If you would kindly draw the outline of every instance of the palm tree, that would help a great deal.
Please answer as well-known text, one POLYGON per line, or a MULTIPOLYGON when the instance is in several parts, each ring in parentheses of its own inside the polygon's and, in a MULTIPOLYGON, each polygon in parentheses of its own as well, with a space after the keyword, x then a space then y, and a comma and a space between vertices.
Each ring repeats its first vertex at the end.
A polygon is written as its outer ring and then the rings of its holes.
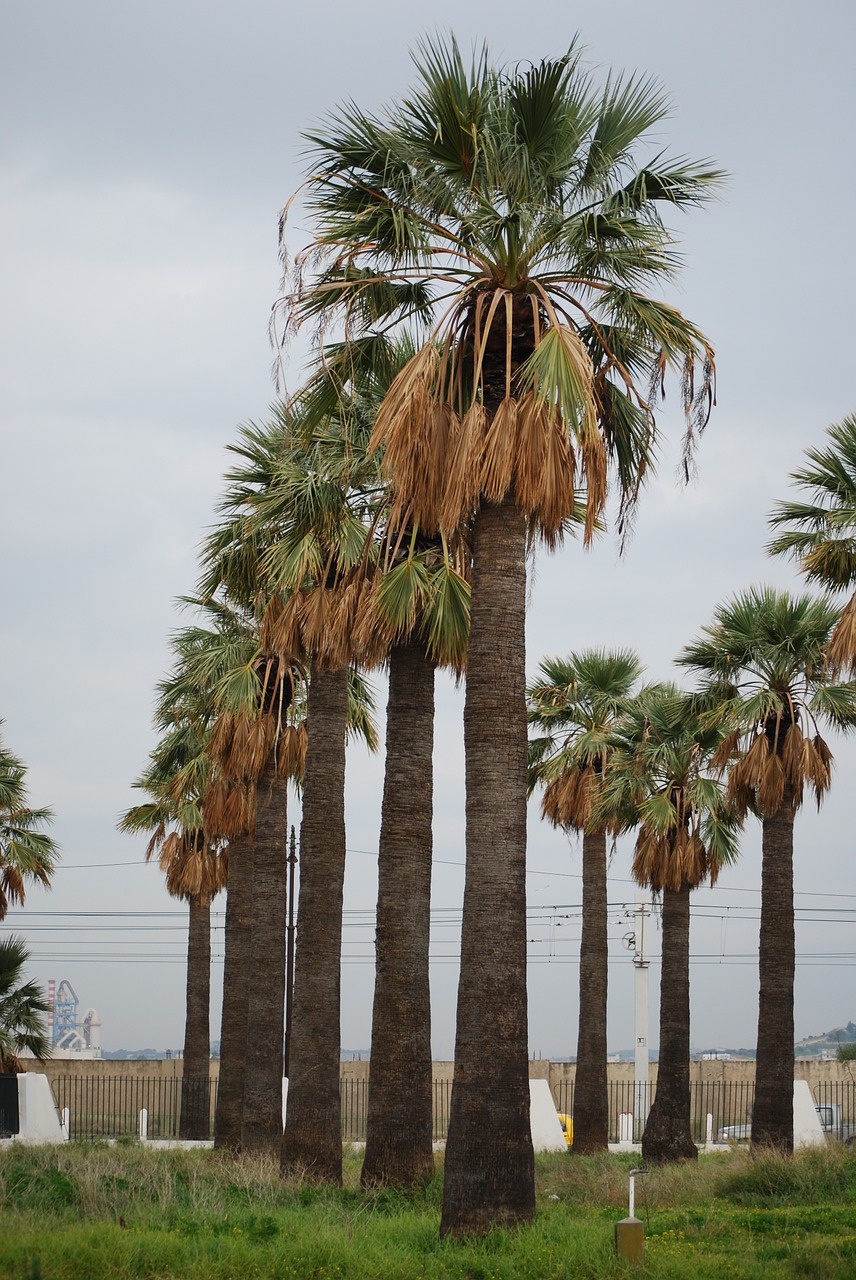
POLYGON ((582 833, 582 927, 580 949, 579 1012, 574 1101, 573 1151, 586 1154, 608 1150, 607 1023, 608 949, 607 926, 607 820, 591 825, 594 796, 609 769, 614 730, 642 670, 638 657, 629 651, 588 650, 564 659, 547 659, 541 663, 538 679, 528 688, 529 723, 546 731, 545 736, 530 741, 530 786, 544 785, 541 812, 553 825, 582 833))
MULTIPOLYGON (((769 553, 795 559, 805 577, 832 592, 853 589, 856 584, 856 415, 850 415, 827 429, 828 443, 826 448, 811 448, 805 451, 807 464, 791 474, 792 481, 808 495, 805 502, 779 502, 769 520, 770 526, 779 531, 768 547, 769 553)), ((845 670, 851 675, 856 674, 856 594, 852 594, 833 630, 830 641, 830 660, 835 673, 845 670)))
POLYGON ((164 731, 179 724, 204 738, 205 752, 178 763, 177 781, 171 787, 181 801, 184 785, 200 800, 205 838, 229 840, 226 916, 220 1073, 215 1120, 215 1145, 237 1152, 241 1147, 247 1048, 248 1005, 253 963, 252 918, 254 790, 227 778, 221 769, 213 767, 208 748, 211 730, 219 711, 218 690, 229 674, 251 672, 245 683, 253 687, 253 664, 258 656, 258 629, 250 611, 210 599, 205 601, 189 598, 182 602, 200 611, 200 623, 179 629, 172 642, 176 660, 172 674, 159 684, 156 719, 164 731))
POLYGON ((698 1158, 691 1131, 689 1067, 690 1050, 689 945, 691 891, 706 880, 714 884, 721 868, 737 856, 738 815, 726 800, 725 791, 710 763, 727 730, 721 718, 705 718, 694 698, 670 684, 650 686, 629 704, 615 737, 612 764, 603 789, 603 806, 611 817, 624 811, 624 830, 639 826, 632 871, 638 883, 662 895, 662 948, 659 1063, 656 1094, 642 1139, 643 1158, 651 1164, 698 1158))
POLYGON ((460 556, 456 565, 439 539, 422 539, 422 550, 416 551, 417 540, 412 538, 408 552, 387 566, 377 592, 381 611, 395 631, 390 649, 385 774, 379 850, 375 990, 373 1007, 370 1084, 362 1184, 412 1186, 422 1183, 433 1173, 433 1106, 429 971, 430 905, 432 852, 434 683, 436 666, 443 664, 459 671, 464 661, 468 629, 469 590, 460 556))
POLYGON ((0 922, 4 919, 11 904, 25 903, 27 881, 36 882, 49 887, 58 854, 58 845, 42 828, 53 820, 52 811, 47 808, 33 809, 27 805, 26 769, 22 761, 9 750, 0 739, 0 922))
POLYGON ((42 990, 36 983, 31 981, 19 985, 23 969, 30 956, 24 940, 14 935, 0 940, 0 1074, 20 1073, 23 1069, 17 1054, 26 1051, 41 1061, 51 1057, 51 1047, 46 1021, 50 1008, 42 990))
POLYGON ((820 804, 831 782, 832 754, 818 729, 824 722, 846 733, 856 727, 856 684, 836 682, 827 669, 828 645, 839 614, 828 601, 766 588, 752 588, 718 607, 701 637, 683 650, 678 660, 704 678, 703 696, 723 707, 736 726, 723 742, 716 761, 723 766, 731 760, 727 796, 741 812, 755 811, 762 821, 762 871, 759 970, 760 983, 755 1098, 752 1125, 752 1144, 793 1151, 793 996, 795 961, 793 890, 793 822, 807 786, 820 804))
POLYGON ((342 488, 338 475, 331 475, 322 445, 299 435, 291 409, 279 405, 269 425, 245 428, 233 450, 243 460, 227 477, 231 484, 220 507, 229 515, 206 547, 206 591, 221 580, 229 590, 255 597, 265 611, 260 641, 268 668, 309 667, 298 924, 286 1132, 282 1142, 283 1170, 305 1169, 321 1180, 340 1181, 342 1152, 339 1101, 340 1014, 339 1009, 342 902, 345 857, 344 792, 345 741, 351 722, 375 745, 367 685, 348 667, 350 636, 362 585, 360 571, 366 551, 367 529, 361 517, 364 500, 342 488))
POLYGON ((372 591, 361 603, 352 639, 354 651, 370 662, 379 653, 379 637, 384 637, 389 678, 384 789, 379 848, 375 978, 363 1185, 418 1186, 433 1173, 433 1107, 429 963, 433 787, 433 728, 435 668, 441 664, 461 673, 469 627, 468 553, 462 540, 423 535, 414 521, 398 529, 386 523, 392 494, 380 478, 376 458, 367 456, 368 441, 380 403, 393 378, 414 352, 410 342, 387 343, 380 335, 369 335, 367 341, 328 346, 300 399, 304 436, 312 422, 331 473, 338 472, 343 489, 358 487, 370 505, 379 560, 369 568, 372 591))
POLYGON ((633 168, 635 146, 667 113, 667 99, 649 80, 613 78, 599 90, 581 68, 578 51, 526 68, 495 68, 485 49, 468 71, 455 41, 421 46, 415 91, 380 119, 349 105, 309 135, 313 163, 304 195, 316 232, 284 307, 290 324, 317 319, 326 327, 342 319, 350 336, 385 325, 419 326, 425 342, 389 388, 373 436, 396 494, 393 525, 414 517, 423 531, 451 531, 472 520, 473 578, 466 703, 467 865, 453 1093, 441 1233, 477 1231, 530 1218, 534 1212, 534 1168, 529 1119, 524 868, 527 761, 524 636, 527 539, 558 542, 574 505, 574 477, 584 477, 587 493, 586 536, 591 537, 604 501, 610 463, 618 474, 622 519, 633 505, 651 456, 654 428, 647 390, 672 366, 682 371, 691 434, 706 421, 712 389, 712 352, 702 333, 675 310, 641 291, 671 275, 677 263, 658 208, 700 203, 720 176, 709 167, 661 159, 633 168))
POLYGON ((168 729, 150 756, 150 764, 134 785, 149 794, 150 800, 127 810, 120 820, 119 829, 128 832, 146 831, 152 834, 146 850, 147 861, 156 854, 170 894, 186 901, 189 909, 186 990, 186 1010, 179 1136, 184 1139, 208 1139, 210 1128, 210 906, 212 898, 226 886, 227 859, 224 839, 210 837, 204 830, 203 805, 213 772, 199 724, 189 717, 168 729))

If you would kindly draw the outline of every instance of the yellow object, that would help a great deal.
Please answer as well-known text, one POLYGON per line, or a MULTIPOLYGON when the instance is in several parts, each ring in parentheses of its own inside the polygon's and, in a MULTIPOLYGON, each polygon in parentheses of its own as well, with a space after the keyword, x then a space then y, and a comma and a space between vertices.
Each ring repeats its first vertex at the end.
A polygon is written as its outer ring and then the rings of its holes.
POLYGON ((573 1117, 559 1112, 558 1116, 568 1147, 572 1146, 573 1142, 573 1117))
POLYGON ((615 1230, 615 1239, 617 1255, 633 1265, 640 1265, 644 1260, 645 1251, 644 1242, 644 1225, 642 1221, 634 1216, 626 1218, 616 1223, 615 1230))

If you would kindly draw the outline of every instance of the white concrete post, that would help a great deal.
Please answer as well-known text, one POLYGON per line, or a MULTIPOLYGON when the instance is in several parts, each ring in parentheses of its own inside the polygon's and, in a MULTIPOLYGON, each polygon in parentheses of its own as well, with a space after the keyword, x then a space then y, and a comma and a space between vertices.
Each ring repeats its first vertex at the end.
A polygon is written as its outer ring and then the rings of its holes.
POLYGON ((648 897, 640 892, 637 896, 635 912, 635 952, 633 961, 635 969, 635 1056, 634 1079, 634 1140, 640 1141, 647 1121, 649 1090, 648 1002, 649 992, 649 968, 647 932, 650 912, 648 897))
POLYGON ((140 1139, 147 1139, 148 1119, 148 1110, 144 1108, 139 1111, 139 1135, 140 1139))

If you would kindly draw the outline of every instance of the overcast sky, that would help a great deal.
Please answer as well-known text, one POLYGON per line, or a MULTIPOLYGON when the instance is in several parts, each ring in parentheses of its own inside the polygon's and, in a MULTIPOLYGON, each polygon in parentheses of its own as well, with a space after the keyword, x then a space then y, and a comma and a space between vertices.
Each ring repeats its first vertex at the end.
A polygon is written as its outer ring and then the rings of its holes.
MULTIPOLYGON (((414 78, 407 52, 426 31, 453 29, 464 49, 487 38, 496 59, 536 60, 565 50, 578 30, 593 66, 644 70, 661 80, 676 104, 655 145, 696 158, 711 157, 732 175, 721 201, 679 223, 687 269, 670 297, 711 336, 718 356, 719 402, 700 450, 698 481, 687 490, 676 482, 681 424, 672 387, 659 475, 641 505, 636 536, 621 561, 609 536, 590 554, 573 545, 534 563, 528 645, 530 673, 542 657, 593 644, 637 647, 652 677, 672 677, 671 659, 732 592, 761 581, 801 589, 790 567, 765 559, 766 517, 805 449, 856 406, 853 384, 854 10, 845 0, 806 5, 723 0, 716 6, 661 0, 586 8, 442 0, 416 17, 391 0, 299 6, 260 0, 214 6, 201 1, 33 0, 7 8, 1 45, 3 261, 2 325, 3 591, 0 702, 6 744, 28 763, 32 803, 52 805, 64 859, 50 894, 34 890, 4 927, 27 933, 38 979, 66 979, 102 1019, 104 1047, 179 1046, 183 1040, 184 913, 143 860, 143 842, 115 833, 116 816, 138 798, 130 788, 153 745, 152 688, 165 671, 176 596, 194 589, 196 549, 212 514, 237 423, 263 418, 274 395, 266 324, 278 289, 277 214, 302 178, 301 132, 347 97, 370 109, 402 93, 414 78), (166 911, 169 917, 87 914, 166 911)), ((819 816, 808 808, 797 822, 798 951, 796 1029, 798 1038, 855 1019, 856 905, 851 808, 856 748, 836 740, 836 785, 819 816)), ((741 863, 696 898, 692 938, 693 1042, 696 1047, 755 1045, 759 832, 748 827, 741 863)), ((530 826, 531 1050, 564 1057, 576 1050, 580 850, 533 816, 530 826)), ((461 694, 443 680, 439 697, 436 802, 435 1057, 451 1057, 463 851, 461 694)), ((369 1045, 372 923, 382 762, 354 749, 349 760, 344 1046, 369 1045)), ((626 848, 612 862, 610 1049, 633 1046, 632 980, 623 905, 634 900, 626 848)), ((215 936, 214 1036, 222 965, 222 913, 215 936)), ((659 936, 654 934, 651 1042, 656 1043, 659 936)))

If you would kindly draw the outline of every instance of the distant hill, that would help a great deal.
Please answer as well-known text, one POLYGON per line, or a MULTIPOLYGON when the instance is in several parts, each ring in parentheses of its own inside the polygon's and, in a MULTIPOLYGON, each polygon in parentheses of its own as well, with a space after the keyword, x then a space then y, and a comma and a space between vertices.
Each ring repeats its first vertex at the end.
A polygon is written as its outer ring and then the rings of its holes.
POLYGON ((846 1025, 834 1028, 818 1035, 808 1037, 798 1042, 795 1046, 795 1057, 813 1057, 828 1054, 835 1056, 840 1045, 856 1042, 856 1025, 850 1020, 846 1025))

